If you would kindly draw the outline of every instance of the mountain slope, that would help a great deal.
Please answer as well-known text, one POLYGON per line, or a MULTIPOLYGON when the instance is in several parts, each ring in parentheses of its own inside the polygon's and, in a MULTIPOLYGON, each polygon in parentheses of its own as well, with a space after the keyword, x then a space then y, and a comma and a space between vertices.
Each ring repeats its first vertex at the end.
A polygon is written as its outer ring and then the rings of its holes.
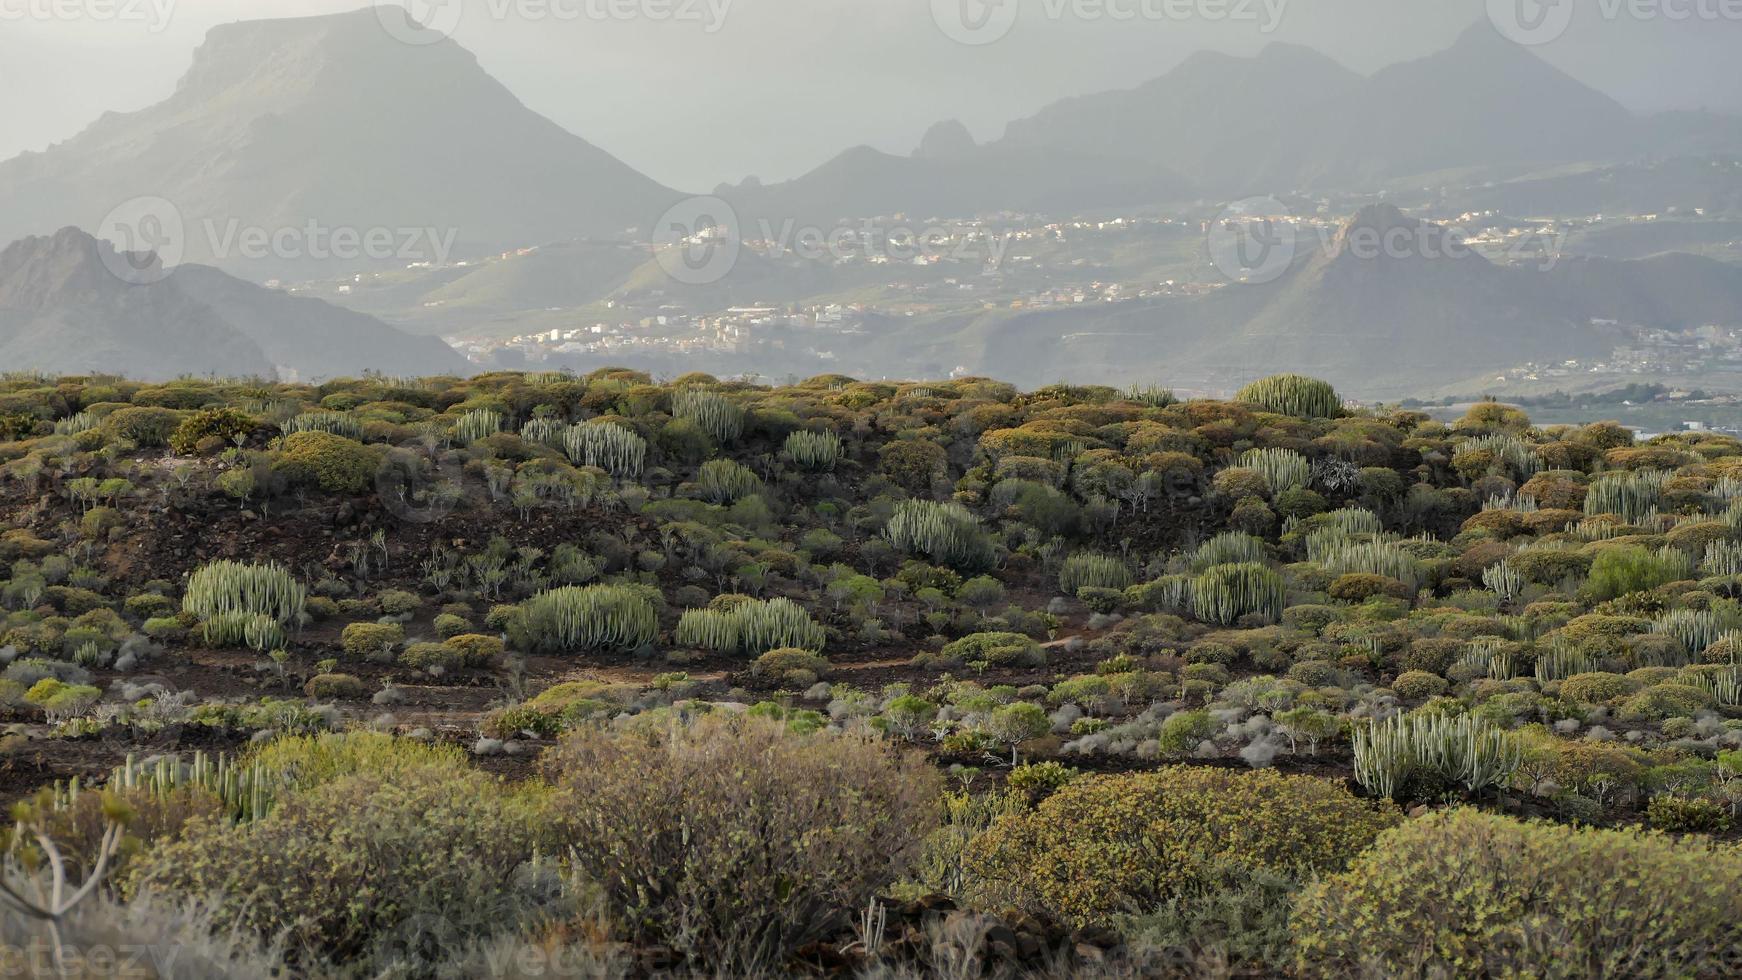
MULTIPOLYGON (((185 265, 145 282, 126 282, 110 270, 125 260, 111 246, 73 227, 49 237, 26 238, 0 251, 0 362, 10 368, 72 373, 99 371, 151 379, 193 374, 281 376, 305 380, 357 374, 370 369, 399 374, 467 373, 469 362, 437 340, 405 336, 376 319, 311 299, 294 297, 250 284, 211 268, 185 265)), ((145 269, 155 258, 138 256, 132 267, 145 269)))
MULTIPOLYGON (((396 42, 367 7, 344 15, 234 23, 212 30, 171 98, 137 113, 105 115, 70 141, 0 164, 0 241, 73 224, 94 228, 116 204, 141 195, 164 198, 180 209, 186 228, 185 259, 267 276, 297 265, 298 255, 246 260, 222 244, 227 228, 305 229, 311 221, 324 229, 433 229, 453 235, 459 250, 485 250, 586 236, 619 236, 629 227, 647 228, 677 195, 528 109, 481 69, 471 54, 449 40, 420 46, 396 42)), ((396 254, 391 261, 429 260, 432 254, 396 254)), ((399 7, 382 7, 382 15, 404 16, 399 7)))

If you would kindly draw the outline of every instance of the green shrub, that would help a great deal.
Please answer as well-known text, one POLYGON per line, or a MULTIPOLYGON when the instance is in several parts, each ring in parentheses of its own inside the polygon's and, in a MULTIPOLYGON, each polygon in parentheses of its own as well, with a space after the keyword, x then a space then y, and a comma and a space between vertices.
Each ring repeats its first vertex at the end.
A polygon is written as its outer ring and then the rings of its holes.
POLYGON ((1309 888, 1298 898, 1293 919, 1300 968, 1309 975, 1673 977, 1704 975, 1742 944, 1742 920, 1733 914, 1734 897, 1742 891, 1742 854, 1696 837, 1677 841, 1659 835, 1529 823, 1464 809, 1421 816, 1387 833, 1345 871, 1309 888))
POLYGON ((396 647, 405 641, 405 632, 402 626, 392 623, 350 623, 341 632, 341 647, 347 655, 359 659, 374 656, 396 647))
POLYGON ((471 625, 464 617, 449 613, 443 613, 434 618, 433 627, 438 636, 447 639, 470 632, 471 625))
POLYGON ((191 821, 180 840, 165 843, 141 858, 127 888, 135 894, 148 888, 209 897, 224 915, 266 940, 283 939, 303 963, 334 962, 370 974, 391 966, 402 971, 448 951, 439 947, 453 936, 483 938, 514 925, 518 912, 529 909, 531 898, 515 892, 512 873, 532 856, 539 812, 493 777, 445 766, 421 766, 396 772, 347 775, 285 798, 265 817, 245 823, 204 820, 191 821), (410 943, 401 927, 410 923, 430 945, 410 943))
POLYGON ((993 667, 1037 667, 1045 664, 1045 650, 1034 640, 1026 635, 1009 632, 983 632, 970 635, 948 643, 938 652, 923 652, 914 658, 915 666, 943 669, 949 669, 976 662, 984 662, 993 667))
POLYGON ((1278 774, 1273 771, 1236 772, 1172 766, 1152 773, 1081 777, 1064 786, 1030 812, 1005 817, 970 845, 966 860, 971 882, 998 898, 1078 924, 1094 923, 1115 912, 1142 912, 1209 884, 1229 867, 1269 871, 1300 878, 1339 869, 1400 818, 1394 809, 1361 801, 1332 780, 1278 774))
POLYGON ((1655 553, 1638 546, 1617 545, 1605 548, 1593 559, 1586 587, 1595 598, 1603 600, 1652 589, 1675 581, 1692 578, 1692 562, 1681 552, 1669 548, 1655 553))
POLYGON ((182 415, 173 409, 153 407, 129 407, 119 409, 109 414, 103 421, 102 430, 112 437, 128 440, 141 447, 150 448, 164 447, 181 423, 182 415))
POLYGON ((796 688, 807 687, 828 674, 829 662, 825 657, 805 649, 791 648, 778 648, 762 654, 752 663, 751 672, 753 676, 764 683, 783 685, 796 688))
POLYGON ((398 656, 397 662, 402 666, 415 670, 439 675, 456 670, 464 665, 464 656, 444 643, 425 642, 412 644, 398 656))
POLYGON ((359 700, 367 697, 367 689, 361 680, 353 675, 341 673, 326 673, 313 676, 305 683, 304 692, 308 697, 318 699, 359 700))
POLYGON ((247 436, 257 425, 251 416, 234 408, 217 407, 201 409, 181 421, 168 439, 169 446, 177 455, 193 455, 202 449, 201 444, 210 438, 226 445, 232 445, 240 437, 247 436))
POLYGON ((1722 833, 1730 829, 1733 821, 1729 808, 1715 801, 1699 797, 1688 797, 1667 794, 1651 797, 1647 807, 1647 818, 1652 828, 1671 833, 1722 833))
POLYGON ((391 616, 401 616, 415 612, 422 604, 421 598, 414 593, 404 590, 390 589, 382 592, 378 597, 378 601, 384 614, 391 616))
POLYGON ((273 466, 295 484, 314 486, 331 493, 348 494, 362 493, 372 484, 379 464, 378 455, 374 450, 354 440, 320 431, 306 431, 285 437, 283 448, 273 466))
POLYGON ((446 638, 445 645, 459 655, 463 664, 473 667, 482 667, 489 666, 502 656, 505 650, 505 643, 500 637, 481 634, 463 633, 446 638))
POLYGON ((775 721, 704 716, 690 727, 659 723, 631 733, 580 728, 544 755, 545 772, 557 791, 552 810, 570 861, 603 891, 625 940, 664 943, 707 971, 743 976, 816 939, 833 934, 909 866, 925 836, 938 823, 940 776, 929 763, 886 742, 843 736, 797 736, 775 721))
POLYGON ((1399 675, 1392 684, 1392 690, 1402 699, 1412 701, 1424 700, 1444 693, 1448 686, 1447 681, 1438 675, 1418 670, 1411 670, 1399 675))
POLYGON ((1617 674, 1602 672, 1588 672, 1571 676, 1562 681, 1559 690, 1559 695, 1562 699, 1573 703, 1599 705, 1610 704, 1630 695, 1641 688, 1638 682, 1617 674))

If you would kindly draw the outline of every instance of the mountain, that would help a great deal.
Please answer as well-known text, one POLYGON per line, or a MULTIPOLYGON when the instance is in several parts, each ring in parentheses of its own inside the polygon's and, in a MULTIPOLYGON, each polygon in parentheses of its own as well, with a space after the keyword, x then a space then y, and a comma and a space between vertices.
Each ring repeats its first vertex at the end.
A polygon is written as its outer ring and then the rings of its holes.
MULTIPOLYGON (((1110 383, 1163 382, 1193 389, 1228 387, 1255 376, 1291 370, 1328 378, 1356 395, 1393 397, 1529 361, 1556 361, 1605 355, 1623 334, 1590 325, 1594 310, 1612 305, 1579 298, 1582 276, 1498 265, 1471 251, 1448 248, 1447 230, 1409 217, 1387 204, 1361 210, 1322 244, 1310 234, 1302 239, 1287 270, 1272 282, 1228 285, 1207 295, 1069 308, 1020 314, 996 313, 962 326, 955 338, 969 371, 1011 376, 1021 383, 1046 383, 1062 377, 1101 377, 1110 383)), ((1672 303, 1673 291, 1686 285, 1655 267, 1627 265, 1627 291, 1658 297, 1652 319, 1685 320, 1689 311, 1672 303)), ((1719 304, 1724 293, 1710 280, 1701 280, 1707 305, 1719 304)), ((1742 271, 1709 263, 1727 273, 1730 286, 1742 289, 1742 271)), ((893 345, 920 340, 898 335, 893 345)))
POLYGON ((379 5, 339 15, 232 23, 211 30, 172 97, 139 112, 106 114, 71 140, 0 163, 0 242, 69 225, 97 228, 111 208, 137 196, 163 198, 178 208, 185 227, 185 260, 214 264, 261 279, 319 264, 320 237, 293 235, 267 258, 245 257, 230 230, 300 231, 315 223, 317 236, 382 229, 391 240, 381 265, 438 258, 425 240, 403 249, 411 230, 433 229, 459 252, 486 252, 585 236, 620 237, 630 228, 648 228, 678 195, 530 110, 481 69, 473 55, 448 39, 415 46, 394 40, 377 17, 406 17, 401 7, 379 5))
POLYGON ((763 222, 777 232, 785 222, 821 228, 825 233, 840 221, 900 214, 915 222, 936 218, 960 218, 1003 212, 1077 214, 1139 203, 1154 204, 1183 199, 1191 193, 1190 185, 1176 175, 1120 157, 1062 147, 963 146, 957 140, 950 153, 895 156, 867 146, 852 148, 803 176, 778 184, 748 183, 720 188, 716 193, 735 207, 747 237, 757 237, 763 222))
POLYGON ((1311 136, 1311 126, 1320 107, 1345 99, 1362 86, 1362 77, 1309 48, 1277 43, 1250 59, 1209 51, 1193 54, 1172 70, 1136 88, 1064 99, 1027 118, 1009 122, 999 147, 1035 149, 1073 147, 1174 170, 1214 187, 1230 168, 1244 180, 1257 161, 1231 156, 1226 148, 1251 145, 1264 158, 1285 156, 1311 136))
POLYGON ((167 378, 190 374, 282 376, 302 380, 358 374, 367 369, 419 375, 467 373, 469 363, 440 341, 403 335, 376 319, 315 300, 290 296, 236 279, 215 269, 186 265, 164 272, 151 254, 121 252, 74 227, 47 237, 25 238, 0 251, 0 362, 12 369, 33 369, 53 373, 117 373, 138 378, 167 378))

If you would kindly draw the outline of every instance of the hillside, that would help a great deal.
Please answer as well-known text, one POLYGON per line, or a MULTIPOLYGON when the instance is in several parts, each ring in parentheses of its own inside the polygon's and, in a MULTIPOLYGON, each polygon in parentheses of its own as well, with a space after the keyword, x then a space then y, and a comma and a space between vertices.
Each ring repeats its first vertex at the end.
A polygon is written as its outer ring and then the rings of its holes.
POLYGON ((468 362, 439 340, 409 337, 370 317, 308 298, 293 297, 242 281, 213 268, 185 265, 145 282, 127 282, 110 270, 123 261, 109 244, 69 227, 50 237, 28 237, 0 251, 0 361, 10 369, 69 372, 109 372, 144 378, 170 378, 186 374, 234 376, 282 376, 306 380, 356 374, 367 369, 406 374, 468 374, 468 362))
MULTIPOLYGON (((411 46, 392 39, 368 7, 344 15, 232 23, 212 29, 171 98, 136 113, 108 113, 69 141, 0 164, 0 241, 71 225, 92 228, 118 203, 139 196, 162 197, 180 210, 186 230, 185 258, 262 278, 357 263, 319 261, 318 244, 294 246, 295 254, 252 260, 224 242, 228 228, 291 229, 436 229, 461 255, 584 236, 621 237, 628 228, 648 228, 676 195, 530 110, 480 68, 472 54, 450 41, 411 46)), ((397 237, 389 265, 434 258, 429 247, 399 255, 397 237)))

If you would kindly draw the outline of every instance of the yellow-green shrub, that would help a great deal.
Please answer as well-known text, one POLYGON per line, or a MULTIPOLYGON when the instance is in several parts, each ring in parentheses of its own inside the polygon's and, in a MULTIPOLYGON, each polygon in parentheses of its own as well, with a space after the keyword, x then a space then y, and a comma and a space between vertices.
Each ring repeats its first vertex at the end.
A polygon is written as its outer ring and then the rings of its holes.
POLYGON ((1337 782, 1306 776, 1284 776, 1269 770, 1239 772, 1174 766, 1150 773, 1087 777, 1071 782, 1030 812, 1004 818, 969 847, 967 872, 977 883, 1017 904, 1085 925, 1112 913, 1151 909, 1228 870, 1275 872, 1299 877, 1340 868, 1400 818, 1395 808, 1358 799, 1337 782))
POLYGON ((341 646, 349 656, 360 658, 371 656, 404 642, 405 636, 403 628, 399 624, 367 623, 350 623, 341 632, 341 646))
POLYGON ((1735 914, 1736 895, 1742 894, 1742 854, 1695 836, 1681 840, 1650 833, 1575 828, 1520 821, 1465 809, 1421 817, 1385 834, 1345 872, 1308 888, 1295 902, 1294 929, 1301 969, 1310 975, 1641 977, 1720 976, 1742 943, 1742 919, 1735 914))

